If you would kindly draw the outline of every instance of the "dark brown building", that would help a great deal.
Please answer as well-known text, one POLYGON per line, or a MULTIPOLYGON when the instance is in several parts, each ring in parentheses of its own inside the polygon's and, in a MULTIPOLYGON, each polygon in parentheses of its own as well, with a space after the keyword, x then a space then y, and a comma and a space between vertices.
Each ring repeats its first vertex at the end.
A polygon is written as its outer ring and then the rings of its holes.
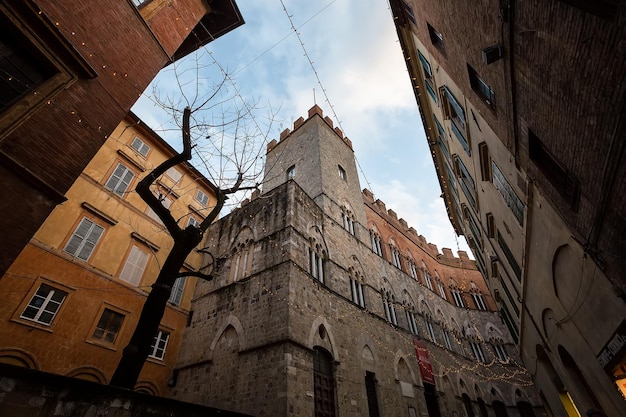
POLYGON ((571 0, 520 1, 516 0, 445 1, 391 0, 393 14, 451 222, 458 233, 465 235, 501 312, 546 404, 555 416, 581 416, 591 409, 601 410, 608 415, 622 415, 626 393, 626 293, 624 244, 626 233, 626 162, 624 158, 626 101, 626 9, 622 0, 602 0, 590 2, 571 0))
POLYGON ((64 194, 161 68, 240 25, 244 23, 235 2, 230 0, 178 0, 174 3, 162 0, 110 0, 105 3, 78 1, 53 2, 33 0, 18 1, 0 0, 0 184, 5 194, 0 204, 2 239, 0 243, 0 276, 5 271, 55 206, 65 200, 64 194))

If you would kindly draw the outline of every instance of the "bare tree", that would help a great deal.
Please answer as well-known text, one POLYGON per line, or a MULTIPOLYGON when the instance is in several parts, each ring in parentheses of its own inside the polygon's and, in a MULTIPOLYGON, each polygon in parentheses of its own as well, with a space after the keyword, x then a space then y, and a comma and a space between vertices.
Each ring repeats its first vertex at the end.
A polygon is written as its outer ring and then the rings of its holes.
MULTIPOLYGON (((229 196, 239 191, 257 188, 255 181, 259 174, 259 160, 263 145, 259 143, 259 135, 266 139, 273 121, 273 115, 268 116, 269 124, 262 131, 251 113, 252 106, 242 100, 226 113, 224 103, 236 97, 224 98, 218 94, 229 79, 224 72, 221 84, 214 86, 212 95, 200 99, 200 86, 196 81, 193 99, 186 97, 183 91, 188 82, 182 82, 177 70, 173 70, 184 101, 188 104, 182 113, 182 134, 183 150, 160 164, 138 183, 136 191, 160 219, 173 241, 173 246, 165 260, 145 302, 135 330, 128 345, 124 348, 122 357, 110 382, 111 385, 133 389, 149 353, 176 279, 183 276, 193 276, 208 280, 212 279, 209 269, 212 264, 206 265, 198 272, 181 272, 184 262, 192 251, 200 244, 207 229, 218 216, 229 196), (177 221, 153 191, 157 180, 169 169, 192 159, 192 148, 196 158, 203 165, 216 201, 199 225, 190 224, 185 228, 181 228, 177 221), (208 109, 219 115, 216 120, 208 121, 199 116, 192 119, 192 114, 208 109), (220 132, 212 138, 214 131, 220 132)), ((176 104, 170 98, 158 104, 176 114, 176 104)), ((213 259, 207 252, 207 258, 213 259)))

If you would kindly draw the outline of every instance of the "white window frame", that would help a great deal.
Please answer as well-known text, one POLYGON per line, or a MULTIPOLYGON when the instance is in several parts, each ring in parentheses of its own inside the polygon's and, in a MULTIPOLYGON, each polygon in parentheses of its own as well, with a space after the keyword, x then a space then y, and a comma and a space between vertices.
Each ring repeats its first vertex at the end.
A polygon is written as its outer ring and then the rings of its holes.
POLYGON ((135 176, 135 172, 119 161, 118 163, 105 184, 105 188, 109 190, 117 195, 121 197, 125 194, 133 180, 135 176))
POLYGON ((31 298, 28 304, 24 309, 20 316, 20 318, 40 324, 50 326, 57 314, 60 308, 67 297, 68 293, 42 282, 31 298), (27 310, 34 310, 34 315, 26 316, 27 310), (54 299, 56 294, 62 296, 61 300, 54 299))
POLYGON ((199 221, 194 217, 190 215, 188 218, 186 226, 187 227, 191 225, 198 227, 200 226, 201 222, 199 221))
POLYGON ((447 297, 444 286, 443 285, 440 281, 437 281, 437 283, 441 298, 442 298, 447 301, 447 297))
POLYGON ((385 316, 386 319, 394 325, 397 325, 397 319, 395 309, 393 303, 393 301, 387 296, 383 294, 383 305, 385 316))
POLYGON ((145 272, 145 271, 150 255, 150 254, 140 249, 137 245, 133 245, 127 257, 123 268, 119 276, 120 279, 138 287, 145 272))
POLYGON ((205 192, 201 190, 197 190, 197 192, 195 196, 195 200, 199 202, 203 207, 206 207, 209 201, 209 197, 208 196, 205 192))
POLYGON ((508 355, 506 351, 506 350, 502 344, 494 343, 492 343, 492 346, 498 360, 502 362, 504 362, 508 361, 508 355))
POLYGON ((152 344, 150 348, 151 350, 148 356, 151 358, 159 360, 163 360, 167 347, 169 341, 170 333, 163 330, 159 330, 155 336, 153 340, 152 344))
POLYGON ((449 332, 444 328, 442 328, 442 332, 444 343, 447 349, 453 351, 453 349, 450 338, 449 332))
POLYGON ((458 307, 465 308, 465 304, 464 302, 461 294, 459 290, 453 289, 451 292, 456 306, 458 307))
POLYGON ((482 363, 486 363, 485 357, 481 348, 480 343, 478 343, 470 341, 470 346, 472 350, 472 352, 476 360, 482 363))
POLYGON ((380 240, 380 236, 373 231, 370 231, 371 244, 372 246, 371 248, 373 252, 380 256, 382 256, 382 252, 380 240))
POLYGON ((131 142, 130 147, 133 149, 145 158, 148 154, 151 148, 141 138, 137 137, 135 137, 131 142))
POLYGON ((427 270, 424 270, 424 276, 427 288, 433 291, 432 279, 430 275, 427 270))
POLYGON ((472 293, 472 297, 476 306, 477 306, 478 311, 479 310, 487 311, 487 307, 482 294, 476 293, 472 293))
POLYGON ((401 265, 400 256, 399 250, 394 246, 392 244, 391 248, 392 258, 392 263, 396 268, 401 269, 401 265))
POLYGON ((436 336, 434 330, 434 328, 431 321, 427 318, 425 321, 426 327, 429 337, 433 343, 436 343, 436 336))
POLYGON ((183 295, 187 277, 183 276, 176 279, 172 287, 170 295, 168 301, 174 305, 179 306, 182 300, 183 295))
POLYGON ((105 228, 87 217, 83 217, 63 249, 64 252, 84 261, 88 261, 105 231, 105 228))
POLYGON ((170 167, 165 173, 169 178, 173 180, 174 183, 176 184, 182 179, 183 173, 182 173, 174 167, 170 167))
POLYGON ((347 181, 347 175, 345 169, 341 166, 339 164, 338 168, 338 172, 339 176, 342 180, 347 181))
POLYGON ((352 301, 356 304, 363 308, 365 307, 364 298, 363 286, 361 282, 353 278, 350 279, 352 301))
POLYGON ((415 335, 419 335, 419 333, 416 321, 414 315, 413 311, 412 311, 408 309, 405 310, 406 314, 407 322, 409 327, 409 331, 413 334, 415 335))

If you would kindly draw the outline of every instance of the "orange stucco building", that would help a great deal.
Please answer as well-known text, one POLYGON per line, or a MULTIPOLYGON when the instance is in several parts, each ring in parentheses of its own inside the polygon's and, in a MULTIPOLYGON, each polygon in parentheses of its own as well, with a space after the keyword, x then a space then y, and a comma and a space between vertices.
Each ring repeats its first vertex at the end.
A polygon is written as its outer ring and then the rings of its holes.
MULTIPOLYGON (((0 362, 12 363, 45 371, 107 383, 136 325, 145 297, 172 245, 173 241, 153 212, 134 190, 138 181, 175 151, 133 114, 129 114, 116 129, 66 194, 67 201, 56 207, 0 281, 0 291, 5 295, 0 307, 0 362)), ((163 394, 171 374, 183 330, 186 325, 195 278, 180 278, 174 287, 153 346, 136 388, 156 395, 163 394)), ((215 202, 207 179, 188 164, 169 169, 152 188, 182 227, 201 220, 215 202)), ((201 267, 201 257, 195 252, 188 257, 185 267, 191 272, 201 267)))

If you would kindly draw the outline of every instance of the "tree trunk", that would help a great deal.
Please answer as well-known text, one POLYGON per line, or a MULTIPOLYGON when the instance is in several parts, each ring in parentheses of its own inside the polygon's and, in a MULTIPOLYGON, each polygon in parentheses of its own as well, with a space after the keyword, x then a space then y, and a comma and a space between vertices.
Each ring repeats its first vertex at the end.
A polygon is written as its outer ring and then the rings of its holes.
POLYGON ((202 238, 202 232, 194 227, 189 227, 174 237, 174 245, 165 262, 145 302, 134 332, 128 345, 124 348, 122 357, 109 384, 132 390, 134 388, 144 364, 149 354, 155 336, 159 329, 159 325, 164 313, 172 288, 187 257, 190 253, 200 242, 202 238))

